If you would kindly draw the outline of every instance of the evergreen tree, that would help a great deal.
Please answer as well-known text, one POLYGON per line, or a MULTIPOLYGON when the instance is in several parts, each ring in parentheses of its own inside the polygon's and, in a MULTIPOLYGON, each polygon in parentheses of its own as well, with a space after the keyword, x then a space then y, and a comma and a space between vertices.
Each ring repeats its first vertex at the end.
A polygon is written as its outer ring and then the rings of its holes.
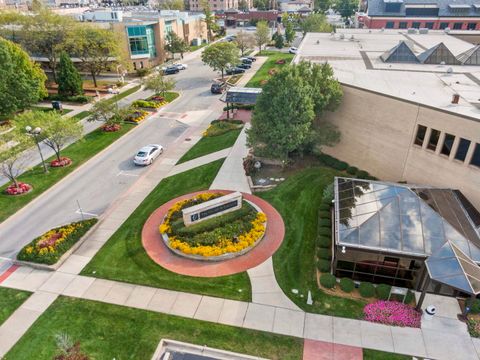
POLYGON ((59 95, 64 96, 73 96, 78 95, 83 93, 83 82, 79 73, 73 64, 70 58, 66 52, 62 52, 60 56, 59 70, 58 77, 58 91, 59 95))
POLYGON ((277 36, 275 38, 275 47, 279 49, 282 49, 284 46, 284 38, 282 34, 277 33, 277 36))

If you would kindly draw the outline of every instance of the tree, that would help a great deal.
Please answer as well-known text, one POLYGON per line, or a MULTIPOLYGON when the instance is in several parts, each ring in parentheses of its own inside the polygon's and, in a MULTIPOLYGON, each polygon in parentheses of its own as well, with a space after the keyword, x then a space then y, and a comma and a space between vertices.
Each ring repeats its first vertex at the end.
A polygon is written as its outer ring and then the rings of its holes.
POLYGON ((245 0, 239 0, 238 5, 238 9, 242 11, 248 11, 249 9, 248 2, 245 0))
POLYGON ((353 15, 358 8, 358 1, 348 0, 339 0, 338 6, 338 10, 343 18, 347 18, 353 15))
POLYGON ((18 11, 11 11, 8 10, 4 11, 0 11, 0 36, 8 39, 16 43, 20 42, 21 38, 19 35, 21 35, 21 30, 26 20, 26 17, 18 11))
POLYGON ((177 10, 181 11, 185 10, 185 4, 183 0, 163 0, 158 4, 158 8, 162 9, 163 10, 177 10))
POLYGON ((95 87, 97 86, 97 82, 96 78, 102 71, 106 71, 122 62, 122 55, 120 44, 121 40, 112 30, 98 28, 88 25, 82 25, 75 33, 69 45, 72 55, 77 57, 81 60, 83 68, 89 72, 92 77, 95 87))
POLYGON ((255 39, 253 35, 242 30, 241 31, 237 33, 236 37, 235 42, 237 46, 241 52, 242 57, 243 56, 245 51, 255 46, 255 39))
POLYGON ((323 13, 333 6, 333 0, 315 0, 314 3, 314 9, 323 13))
POLYGON ((96 101, 91 109, 92 115, 86 120, 90 122, 97 121, 105 123, 105 125, 111 125, 118 124, 122 121, 129 111, 124 109, 120 109, 117 102, 105 101, 96 101))
POLYGON ((17 178, 26 168, 28 159, 24 153, 27 148, 27 140, 25 135, 17 131, 11 131, 0 135, 0 171, 3 176, 5 176, 17 189, 19 186, 17 178))
POLYGON ((67 118, 63 118, 61 114, 55 111, 47 112, 39 112, 26 111, 15 117, 15 122, 19 124, 19 128, 23 129, 27 126, 31 126, 32 128, 39 127, 42 129, 39 139, 43 140, 43 143, 49 147, 54 151, 58 161, 61 161, 61 150, 71 141, 82 137, 83 127, 80 123, 67 118))
POLYGON ((286 39, 287 43, 291 43, 295 38, 295 32, 294 28, 293 23, 291 20, 287 20, 284 24, 285 28, 285 41, 286 39))
POLYGON ((224 70, 230 65, 234 65, 239 62, 238 49, 236 45, 232 42, 219 42, 211 45, 204 50, 202 54, 202 60, 203 62, 217 71, 221 71, 222 80, 224 76, 224 70))
POLYGON ((331 25, 326 21, 325 15, 321 14, 312 14, 300 21, 299 25, 304 35, 308 32, 331 32, 333 29, 331 25))
POLYGON ((27 16, 22 28, 22 43, 29 53, 46 57, 48 60, 48 66, 52 72, 52 75, 55 82, 57 81, 56 72, 59 55, 64 48, 68 37, 74 30, 75 24, 74 19, 67 16, 61 16, 53 13, 49 10, 43 9, 33 16, 27 16))
POLYGON ((154 91, 155 94, 162 94, 162 96, 165 96, 165 92, 172 90, 175 88, 175 80, 171 79, 172 78, 167 78, 160 73, 158 73, 148 78, 145 85, 145 88, 154 91))
POLYGON ((212 12, 210 8, 209 1, 207 0, 201 0, 201 4, 205 16, 204 21, 206 23, 208 40, 210 42, 213 40, 214 36, 214 32, 218 31, 218 26, 216 23, 215 15, 212 12))
POLYGON ((189 47, 188 43, 183 39, 180 38, 175 32, 171 31, 167 33, 166 40, 165 50, 171 53, 173 58, 175 57, 175 53, 180 53, 181 55, 182 60, 184 52, 188 51, 189 47))
POLYGON ((28 54, 17 45, 7 40, 0 38, 0 115, 4 116, 25 108, 32 104, 37 102, 48 94, 44 85, 47 77, 38 65, 32 62, 28 54))
POLYGON ((60 56, 59 70, 58 77, 58 93, 63 96, 73 96, 78 95, 83 93, 83 82, 81 77, 70 58, 66 52, 62 52, 60 56))
POLYGON ((270 39, 270 30, 266 21, 259 21, 256 26, 255 39, 256 43, 259 48, 259 53, 261 53, 263 45, 268 43, 270 39))
POLYGON ((284 46, 284 39, 282 34, 277 33, 277 35, 275 39, 275 47, 279 49, 282 49, 284 46))
POLYGON ((253 2, 253 6, 258 10, 267 10, 268 8, 269 1, 265 0, 254 0, 253 2))

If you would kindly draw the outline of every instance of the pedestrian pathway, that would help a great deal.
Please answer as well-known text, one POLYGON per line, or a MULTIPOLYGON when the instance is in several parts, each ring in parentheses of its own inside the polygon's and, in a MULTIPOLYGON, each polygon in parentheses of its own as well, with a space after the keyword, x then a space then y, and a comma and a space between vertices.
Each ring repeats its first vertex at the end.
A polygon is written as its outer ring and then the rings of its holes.
POLYGON ((174 166, 167 176, 172 176, 192 169, 209 163, 227 157, 231 151, 231 148, 228 148, 203 156, 196 158, 174 166))

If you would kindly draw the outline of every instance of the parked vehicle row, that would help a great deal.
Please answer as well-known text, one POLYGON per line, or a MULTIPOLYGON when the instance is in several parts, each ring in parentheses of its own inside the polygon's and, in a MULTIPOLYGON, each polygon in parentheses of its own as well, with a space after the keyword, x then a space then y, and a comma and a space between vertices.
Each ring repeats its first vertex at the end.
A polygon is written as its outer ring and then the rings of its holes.
POLYGON ((180 72, 180 70, 184 70, 188 68, 188 65, 186 64, 181 63, 177 63, 166 67, 162 67, 163 74, 166 75, 176 74, 180 72))

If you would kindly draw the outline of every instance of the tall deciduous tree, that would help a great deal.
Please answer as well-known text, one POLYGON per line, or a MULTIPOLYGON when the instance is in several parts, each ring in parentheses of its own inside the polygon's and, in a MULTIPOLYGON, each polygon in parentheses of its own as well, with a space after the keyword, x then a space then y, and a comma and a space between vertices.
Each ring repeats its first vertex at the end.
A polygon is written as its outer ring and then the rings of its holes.
POLYGON ((4 10, 0 12, 0 36, 7 38, 12 41, 16 43, 21 41, 20 33, 21 35, 23 25, 27 18, 18 11, 4 10))
POLYGON ((248 33, 242 30, 236 34, 236 37, 235 42, 240 51, 242 56, 243 56, 245 51, 255 46, 255 39, 253 35, 248 33))
POLYGON ((189 47, 188 43, 183 39, 180 38, 175 32, 171 31, 167 34, 166 39, 165 50, 171 53, 173 58, 175 57, 175 53, 180 53, 181 55, 182 60, 183 58, 183 54, 188 51, 189 47))
POLYGON ((0 115, 8 115, 18 110, 23 109, 47 96, 47 92, 45 86, 46 76, 39 66, 32 62, 28 54, 17 45, 7 40, 0 38, 0 115))
POLYGON ((300 21, 299 25, 304 35, 308 32, 331 32, 333 29, 331 25, 326 21, 325 15, 321 14, 312 14, 300 21))
POLYGON ((70 58, 66 52, 62 52, 60 56, 59 70, 58 75, 58 94, 65 96, 73 96, 78 95, 83 93, 83 82, 81 77, 70 58))
POLYGON ((295 38, 295 32, 293 24, 294 23, 290 20, 286 20, 285 24, 284 22, 285 30, 285 40, 289 43, 291 43, 295 38))
POLYGON ((245 0, 239 0, 238 5, 238 9, 242 11, 248 11, 249 9, 248 2, 245 0))
POLYGON ((346 18, 352 16, 357 8, 358 8, 359 3, 358 1, 348 0, 339 0, 338 5, 338 10, 343 18, 346 18))
POLYGON ((221 71, 222 79, 224 76, 224 71, 228 66, 237 64, 239 61, 238 49, 236 45, 232 42, 219 42, 209 46, 203 51, 202 56, 202 61, 217 71, 221 71))
POLYGON ((210 8, 209 1, 207 0, 202 0, 201 3, 205 17, 204 20, 206 24, 207 30, 208 41, 210 42, 213 40, 215 31, 218 31, 218 26, 216 23, 215 15, 212 12, 210 8))
POLYGON ((162 96, 165 96, 165 92, 172 90, 175 88, 175 80, 171 79, 172 78, 167 78, 160 73, 156 73, 156 74, 148 78, 145 84, 145 88, 151 90, 155 92, 155 94, 162 94, 162 96))
POLYGON ((91 111, 92 115, 86 120, 90 122, 96 121, 103 122, 107 125, 119 124, 127 114, 129 112, 128 109, 123 109, 119 108, 117 102, 105 101, 96 101, 92 107, 91 111))
POLYGON ((279 49, 282 49, 284 46, 284 39, 282 34, 277 33, 277 36, 275 38, 275 47, 279 49))
POLYGON ((102 29, 87 25, 83 25, 77 29, 69 45, 70 49, 72 55, 77 57, 81 60, 83 68, 91 74, 95 87, 97 86, 97 77, 102 71, 106 71, 119 64, 122 60, 123 53, 121 51, 120 42, 122 41, 113 31, 106 29, 102 29))
POLYGON ((256 44, 259 48, 259 52, 260 54, 262 50, 262 46, 268 43, 270 39, 270 30, 266 21, 259 21, 256 26, 255 37, 256 44))
POLYGON ((18 184, 17 177, 26 169, 28 160, 24 153, 28 146, 28 142, 25 135, 17 131, 11 131, 0 135, 0 173, 4 176, 18 188, 18 184))

